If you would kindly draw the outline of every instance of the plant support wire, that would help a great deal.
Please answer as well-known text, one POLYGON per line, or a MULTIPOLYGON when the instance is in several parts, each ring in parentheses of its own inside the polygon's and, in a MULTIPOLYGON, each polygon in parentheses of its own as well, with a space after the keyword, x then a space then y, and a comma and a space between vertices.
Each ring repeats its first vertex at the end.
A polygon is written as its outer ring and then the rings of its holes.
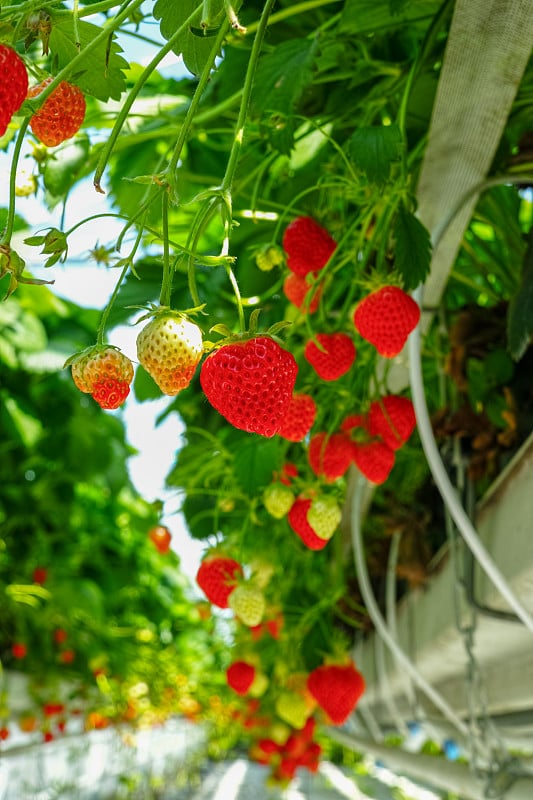
POLYGON ((418 687, 428 698, 456 728, 464 736, 468 736, 468 727, 445 700, 425 679, 402 649, 398 645, 394 638, 391 634, 378 606, 372 589, 365 561, 360 520, 363 493, 365 488, 366 481, 361 475, 357 482, 351 513, 351 527, 356 571, 360 589, 368 612, 376 629, 387 646, 418 687))

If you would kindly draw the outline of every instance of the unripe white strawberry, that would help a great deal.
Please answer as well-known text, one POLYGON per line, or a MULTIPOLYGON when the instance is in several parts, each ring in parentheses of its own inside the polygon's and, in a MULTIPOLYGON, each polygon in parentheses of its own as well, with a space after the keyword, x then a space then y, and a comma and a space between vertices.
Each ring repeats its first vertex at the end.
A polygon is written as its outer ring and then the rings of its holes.
POLYGON ((141 330, 137 338, 137 355, 140 363, 151 376, 164 394, 173 396, 188 386, 201 359, 204 351, 201 329, 184 315, 170 310, 158 314, 141 330))
POLYGON ((338 527, 342 517, 342 511, 335 498, 330 495, 322 495, 313 499, 307 513, 307 521, 319 537, 326 540, 330 539, 338 527))

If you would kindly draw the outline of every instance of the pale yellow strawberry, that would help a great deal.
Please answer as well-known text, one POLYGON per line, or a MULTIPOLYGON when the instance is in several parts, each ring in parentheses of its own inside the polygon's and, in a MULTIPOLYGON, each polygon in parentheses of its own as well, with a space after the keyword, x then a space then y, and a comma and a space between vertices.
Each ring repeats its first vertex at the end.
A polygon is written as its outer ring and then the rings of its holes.
POLYGON ((318 537, 326 540, 330 539, 338 527, 341 521, 342 515, 341 509, 335 498, 329 495, 322 495, 313 499, 307 513, 307 521, 318 537))
POLYGON ((283 691, 277 698, 275 704, 276 712, 281 719, 292 727, 298 729, 303 728, 311 712, 303 695, 295 692, 283 691))
POLYGON ((164 394, 173 396, 188 386, 201 359, 204 351, 201 329, 184 315, 173 311, 168 311, 156 315, 141 331, 137 338, 137 355, 140 363, 151 376, 164 394))
POLYGON ((234 612, 237 618, 244 624, 250 627, 253 627, 260 624, 264 616, 266 605, 263 593, 259 587, 251 583, 242 583, 235 588, 231 593, 228 600, 229 606, 234 612))
POLYGON ((275 569, 274 565, 265 560, 254 560, 250 565, 254 582, 258 587, 262 589, 266 587, 270 581, 274 573, 275 569))
POLYGON ((287 515, 294 502, 295 498, 293 492, 287 487, 280 484, 272 484, 265 488, 263 495, 263 502, 266 509, 270 515, 277 519, 281 519, 287 515))

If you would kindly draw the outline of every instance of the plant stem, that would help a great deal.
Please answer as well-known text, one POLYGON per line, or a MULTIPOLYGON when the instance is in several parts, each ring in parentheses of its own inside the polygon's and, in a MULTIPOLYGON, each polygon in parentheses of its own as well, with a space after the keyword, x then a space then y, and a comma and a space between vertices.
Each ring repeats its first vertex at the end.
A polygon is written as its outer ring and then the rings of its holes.
POLYGON ((9 246, 13 231, 15 215, 16 199, 16 174, 22 145, 27 128, 29 124, 29 118, 25 118, 22 122, 20 127, 15 145, 10 169, 9 188, 9 200, 6 224, 1 243, 9 246))
POLYGON ((198 9, 195 9, 154 57, 146 67, 130 91, 118 115, 105 145, 101 152, 93 180, 95 190, 100 193, 104 193, 100 185, 101 178, 117 139, 135 100, 149 77, 162 60, 172 49, 176 41, 181 37, 196 15, 198 9))
POLYGON ((162 198, 162 216, 163 250, 163 277, 160 295, 160 306, 170 306, 172 278, 172 272, 170 267, 169 244, 168 212, 169 196, 168 191, 164 191, 162 198))
POLYGON ((105 335, 105 329, 110 312, 118 294, 121 285, 130 267, 129 258, 124 265, 119 278, 108 303, 102 314, 97 333, 97 344, 104 344, 105 335))

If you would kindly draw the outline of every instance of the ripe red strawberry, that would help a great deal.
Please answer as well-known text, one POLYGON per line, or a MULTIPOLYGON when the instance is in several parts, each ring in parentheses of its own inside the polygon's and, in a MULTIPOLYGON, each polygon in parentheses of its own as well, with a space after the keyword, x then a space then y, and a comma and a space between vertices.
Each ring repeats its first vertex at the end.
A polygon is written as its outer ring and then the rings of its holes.
POLYGON ((303 440, 310 430, 315 421, 317 409, 316 404, 311 395, 304 393, 293 393, 288 409, 287 413, 282 422, 278 432, 281 437, 293 442, 298 442, 303 440))
POLYGON ((32 575, 32 579, 34 583, 42 585, 47 581, 48 574, 48 570, 44 567, 36 567, 33 571, 32 575))
POLYGON ((255 667, 251 664, 243 660, 238 660, 229 665, 226 671, 226 679, 229 686, 239 695, 245 695, 253 684, 256 673, 255 667))
POLYGON ((3 136, 12 117, 19 109, 26 98, 28 87, 28 78, 26 68, 23 61, 13 49, 0 43, 0 136, 3 136))
POLYGON ((273 339, 267 336, 257 336, 250 339, 224 345, 209 355, 202 365, 200 376, 201 387, 212 406, 236 428, 270 437, 277 433, 290 405, 298 368, 295 360, 291 353, 284 349, 273 339))
POLYGON ((307 341, 304 351, 304 356, 322 379, 328 381, 336 380, 349 371, 356 357, 356 348, 350 336, 342 332, 328 334, 322 333, 316 334, 317 345, 314 340, 307 341))
POLYGON ((90 394, 103 409, 116 409, 123 403, 130 391, 130 385, 134 374, 132 362, 115 347, 108 345, 95 345, 70 358, 65 365, 71 365, 74 383, 80 391, 90 394))
POLYGON ((237 578, 243 575, 242 566, 237 561, 225 556, 212 554, 203 559, 196 574, 196 581, 211 603, 221 608, 229 608, 228 601, 230 595, 236 586, 237 578))
POLYGON ((65 664, 69 664, 74 661, 76 656, 75 651, 71 649, 68 649, 61 652, 59 656, 59 660, 65 664))
POLYGON ((404 346, 409 335, 419 322, 420 316, 420 309, 416 302, 405 292, 401 288, 394 286, 385 286, 362 299, 355 309, 353 320, 356 328, 362 337, 371 343, 381 355, 387 358, 392 358, 400 353, 404 346))
POLYGON ((371 482, 377 485, 382 484, 388 477, 394 465, 395 457, 394 451, 383 441, 378 439, 365 442, 353 442, 353 459, 356 465, 364 476, 371 482))
POLYGON ((342 432, 329 435, 323 431, 312 436, 309 444, 308 455, 309 464, 314 474, 330 482, 334 481, 344 475, 348 469, 353 459, 353 444, 349 436, 342 432))
POLYGON ((24 643, 20 642, 16 642, 12 644, 11 650, 13 657, 19 660, 24 659, 27 654, 27 647, 24 643))
POLYGON ((340 427, 342 431, 349 434, 353 431, 358 428, 362 429, 368 433, 368 422, 366 416, 359 414, 355 413, 347 416, 342 422, 340 427))
POLYGON ((354 709, 365 689, 365 682, 363 677, 352 662, 348 664, 331 664, 320 666, 311 672, 307 680, 307 688, 334 725, 340 725, 344 723, 354 709))
POLYGON ((369 412, 369 433, 373 436, 380 436, 392 451, 399 449, 410 437, 416 425, 416 418, 412 402, 409 398, 395 395, 388 395, 372 403, 369 412))
POLYGON ((174 311, 158 314, 142 329, 137 338, 137 355, 140 363, 151 376, 164 394, 173 396, 188 386, 202 357, 204 349, 201 329, 186 317, 174 311))
MULTIPOLYGON (((37 139, 47 146, 55 146, 72 137, 80 128, 84 120, 86 108, 85 98, 82 91, 76 86, 62 81, 53 91, 43 104, 30 119, 30 126, 37 139)), ((28 90, 28 98, 35 98, 54 80, 50 77, 28 90)))
POLYGON ((4 741, 8 739, 10 734, 9 730, 6 726, 2 726, 1 728, 0 726, 0 740, 4 741))
POLYGON ((319 536, 309 523, 307 517, 309 509, 311 505, 311 500, 304 498, 297 498, 289 512, 287 518, 290 527, 307 547, 312 550, 319 550, 324 548, 328 544, 328 539, 319 536))
POLYGON ((64 643, 68 637, 68 636, 67 632, 63 629, 59 628, 55 630, 53 634, 53 638, 55 643, 60 644, 64 643))
POLYGON ((161 554, 166 554, 169 550, 172 536, 169 530, 166 526, 158 525, 152 528, 149 532, 149 538, 156 548, 161 554))
POLYGON ((295 218, 288 226, 284 233, 282 245, 287 255, 287 265, 290 271, 303 277, 310 272, 317 272, 324 267, 336 248, 336 242, 323 227, 312 218, 307 216, 295 218))
POLYGON ((283 291, 288 300, 304 314, 312 314, 316 312, 319 306, 323 288, 321 284, 315 287, 310 285, 305 277, 290 273, 285 279, 283 285, 283 291))

